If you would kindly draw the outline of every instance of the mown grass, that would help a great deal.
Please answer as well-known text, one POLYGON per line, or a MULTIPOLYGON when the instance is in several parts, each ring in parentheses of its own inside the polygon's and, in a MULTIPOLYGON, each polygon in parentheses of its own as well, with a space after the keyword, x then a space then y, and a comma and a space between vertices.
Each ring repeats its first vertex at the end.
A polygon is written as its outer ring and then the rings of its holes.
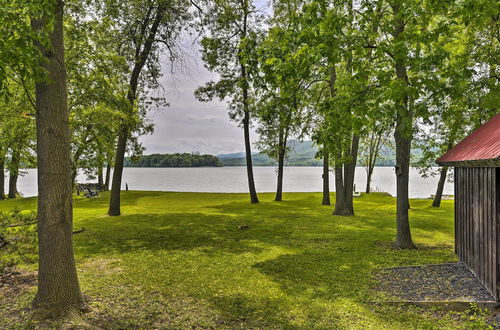
MULTIPOLYGON (((283 202, 273 202, 273 194, 260 194, 261 204, 250 205, 246 194, 165 193, 157 192, 122 192, 122 217, 105 217, 109 195, 104 194, 95 199, 74 198, 75 229, 85 227, 86 231, 75 236, 75 250, 82 289, 89 297, 93 311, 84 317, 90 323, 105 329, 152 328, 181 328, 338 329, 475 328, 487 326, 483 316, 374 304, 381 296, 375 290, 372 276, 377 269, 387 267, 452 262, 457 261, 453 249, 453 201, 443 201, 441 209, 431 208, 429 200, 412 200, 411 223, 414 240, 420 249, 411 251, 396 250, 391 247, 395 234, 395 199, 383 194, 366 195, 355 200, 356 217, 331 216, 332 207, 320 206, 321 196, 315 193, 287 193, 283 202), (249 225, 247 230, 237 229, 241 225, 249 225)), ((0 323, 19 328, 33 326, 24 314, 13 317, 12 311, 28 306, 33 294, 32 290, 22 296, 5 312, 0 311, 0 323)), ((0 212, 15 208, 33 210, 37 200, 31 199, 0 202, 0 212)), ((36 269, 35 263, 18 266, 27 269, 36 269)))

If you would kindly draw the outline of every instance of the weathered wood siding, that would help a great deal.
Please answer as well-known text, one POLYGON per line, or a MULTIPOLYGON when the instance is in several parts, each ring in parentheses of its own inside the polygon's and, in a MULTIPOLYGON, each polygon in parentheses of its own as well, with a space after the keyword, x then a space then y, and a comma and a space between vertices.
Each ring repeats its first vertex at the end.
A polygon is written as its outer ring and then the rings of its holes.
POLYGON ((460 261, 469 267, 495 298, 500 301, 500 285, 499 281, 500 267, 499 259, 500 253, 500 169, 493 167, 455 167, 455 249, 460 261))

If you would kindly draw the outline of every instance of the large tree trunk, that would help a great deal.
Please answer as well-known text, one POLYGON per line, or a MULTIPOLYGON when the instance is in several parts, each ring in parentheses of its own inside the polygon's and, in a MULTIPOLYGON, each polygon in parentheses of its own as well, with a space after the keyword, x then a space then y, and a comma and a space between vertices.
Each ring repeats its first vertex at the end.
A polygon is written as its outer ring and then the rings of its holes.
MULTIPOLYGON (((396 219, 397 234, 395 247, 405 249, 411 249, 415 248, 411 235, 409 221, 409 183, 410 157, 412 134, 413 115, 409 108, 409 97, 405 91, 397 107, 395 136, 396 148, 396 166, 397 188, 397 196, 396 219)), ((405 23, 400 14, 400 3, 393 4, 395 30, 394 28, 394 37, 397 43, 403 43, 402 36, 404 32, 405 23)), ((395 69, 397 78, 407 88, 409 84, 405 61, 406 54, 401 54, 394 56, 395 62, 395 69)))
POLYGON ((117 216, 121 215, 120 203, 122 179, 123 168, 127 141, 129 133, 127 127, 123 126, 121 130, 118 138, 113 175, 110 202, 108 213, 109 216, 117 216))
MULTIPOLYGON (((395 136, 396 144, 396 166, 397 188, 397 197, 396 220, 397 230, 396 247, 406 249, 415 248, 411 236, 409 221, 409 177, 410 151, 411 141, 407 138, 405 138, 401 132, 400 124, 398 124, 396 130, 395 136)), ((398 122, 402 121, 401 120, 398 114, 398 122)))
POLYGON ((110 181, 111 171, 111 163, 112 162, 108 161, 106 169, 106 173, 104 186, 105 190, 109 190, 110 181))
POLYGON ((0 150, 0 200, 1 200, 5 199, 5 156, 0 150))
POLYGON ((337 166, 335 173, 336 179, 336 201, 335 208, 332 215, 350 216, 354 216, 353 197, 353 189, 359 143, 359 136, 353 135, 350 148, 346 153, 350 156, 350 161, 342 166, 343 165, 337 166), (338 173, 340 173, 340 178, 337 180, 338 173))
POLYGON ((445 183, 447 178, 448 167, 445 166, 441 168, 440 172, 440 176, 435 197, 432 204, 433 207, 440 207, 441 202, 445 183))
POLYGON ((324 149, 323 160, 323 172, 322 176, 323 182, 323 198, 322 205, 331 205, 330 198, 329 177, 329 153, 325 150, 324 149))
MULTIPOLYGON (((55 7, 54 30, 49 34, 51 49, 46 49, 42 45, 38 45, 45 58, 39 64, 49 73, 46 81, 36 83, 36 109, 38 176, 38 234, 39 254, 38 289, 34 302, 34 317, 38 319, 58 318, 78 314, 84 306, 84 301, 79 287, 73 250, 72 229, 73 222, 71 173, 69 124, 67 102, 66 68, 64 62, 63 21, 63 0, 54 0, 55 7)), ((44 25, 44 21, 34 21, 33 26, 37 31, 44 25)))
POLYGON ((284 136, 283 130, 280 130, 279 137, 279 145, 278 166, 277 187, 276 195, 275 197, 275 201, 282 201, 283 179, 284 168, 284 164, 286 149, 286 139, 284 136))
POLYGON ((19 150, 15 149, 12 152, 11 161, 9 169, 9 186, 8 197, 9 199, 13 199, 17 197, 18 193, 17 187, 17 183, 19 174, 20 158, 20 154, 19 150))

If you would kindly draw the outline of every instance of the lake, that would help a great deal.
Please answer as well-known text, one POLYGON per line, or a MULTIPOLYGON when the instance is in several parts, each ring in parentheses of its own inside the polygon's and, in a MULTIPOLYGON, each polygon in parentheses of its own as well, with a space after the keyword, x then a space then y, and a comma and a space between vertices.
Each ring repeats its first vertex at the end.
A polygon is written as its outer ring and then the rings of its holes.
MULTIPOLYGON (((162 191, 235 193, 248 191, 245 167, 222 167, 220 168, 125 168, 123 175, 123 189, 127 182, 130 190, 162 191)), ((284 192, 322 192, 322 167, 286 167, 284 173, 284 192)), ((435 193, 438 177, 422 178, 416 169, 412 169, 410 179, 410 198, 426 198, 435 193)), ((396 180, 393 167, 376 167, 373 175, 372 188, 395 195, 396 191, 396 180)), ((255 182, 258 192, 274 192, 276 188, 276 167, 254 167, 255 182)), ((21 171, 25 174, 18 181, 18 189, 25 196, 35 196, 37 192, 37 176, 35 168, 21 171)), ((358 191, 364 191, 366 182, 366 170, 359 166, 356 171, 355 182, 358 191)), ((443 194, 453 194, 453 184, 447 182, 443 194)), ((334 174, 330 173, 331 190, 334 191, 334 174)), ((80 174, 77 182, 87 182, 85 175, 80 174)))

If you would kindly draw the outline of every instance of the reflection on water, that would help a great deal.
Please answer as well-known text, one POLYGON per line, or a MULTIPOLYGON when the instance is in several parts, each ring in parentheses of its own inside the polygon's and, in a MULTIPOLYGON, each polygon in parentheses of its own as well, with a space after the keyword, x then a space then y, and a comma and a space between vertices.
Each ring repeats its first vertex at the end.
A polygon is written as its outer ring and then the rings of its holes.
MULTIPOLYGON (((168 191, 199 192, 247 192, 248 190, 245 167, 224 167, 222 168, 125 168, 123 176, 123 189, 128 182, 130 190, 168 191)), ((284 192, 322 192, 322 167, 286 167, 284 174, 284 192)), ((423 198, 435 193, 438 178, 421 178, 417 170, 412 168, 410 178, 410 197, 417 198, 423 198)), ((372 187, 396 195, 396 180, 393 167, 376 167, 373 176, 372 187)), ((273 192, 276 188, 276 169, 272 167, 254 167, 254 173, 258 192, 273 192)), ((18 189, 25 196, 33 196, 37 194, 36 184, 37 180, 36 169, 24 170, 24 176, 20 177, 18 183, 18 189)), ((364 191, 366 183, 366 172, 363 167, 358 167, 356 171, 355 183, 358 191, 364 191)), ((446 183, 444 194, 453 194, 453 184, 446 183)), ((334 191, 334 174, 330 173, 331 190, 334 191)), ((78 182, 87 182, 86 177, 80 173, 78 177, 78 182)))

